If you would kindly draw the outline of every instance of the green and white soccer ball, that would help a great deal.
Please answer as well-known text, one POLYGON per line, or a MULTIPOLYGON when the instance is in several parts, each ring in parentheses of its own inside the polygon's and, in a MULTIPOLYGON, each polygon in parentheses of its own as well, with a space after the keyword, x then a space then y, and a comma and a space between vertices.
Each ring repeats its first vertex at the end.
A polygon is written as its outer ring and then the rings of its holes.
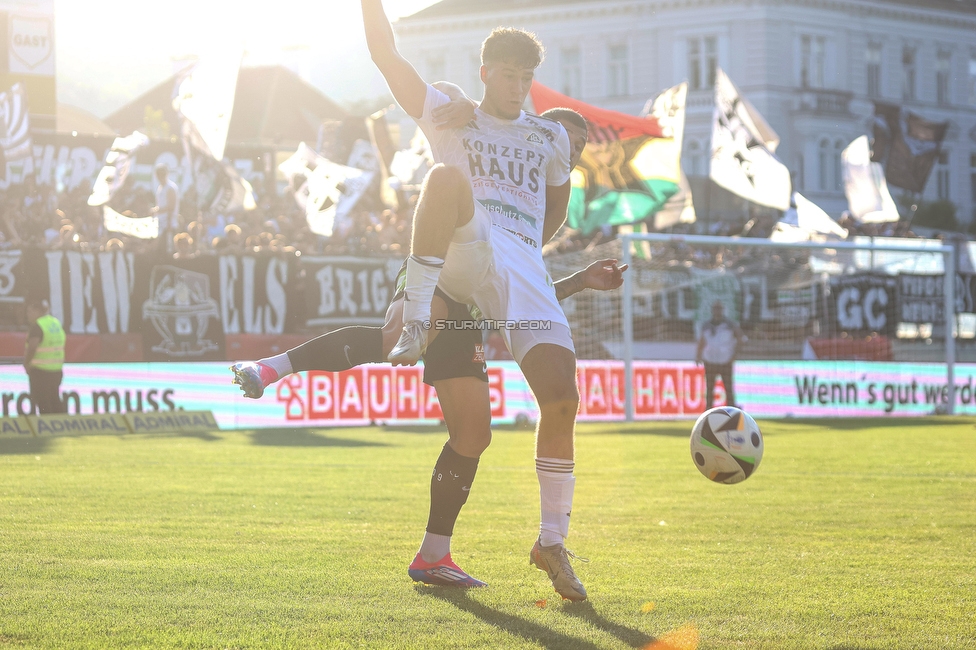
POLYGON ((717 483, 732 484, 743 481, 753 474, 760 464, 763 454, 763 439, 759 427, 752 417, 740 409, 726 406, 711 409, 703 413, 694 424, 690 439, 691 456, 696 467, 705 477, 717 483))

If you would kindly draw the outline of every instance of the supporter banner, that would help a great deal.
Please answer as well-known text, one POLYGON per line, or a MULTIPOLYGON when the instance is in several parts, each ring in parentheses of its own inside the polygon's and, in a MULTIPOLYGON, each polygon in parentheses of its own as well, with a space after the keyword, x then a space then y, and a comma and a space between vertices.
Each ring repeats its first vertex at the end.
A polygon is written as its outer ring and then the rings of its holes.
POLYGON ((890 336, 894 335, 897 322, 896 306, 898 285, 895 276, 864 275, 831 277, 829 309, 830 326, 836 331, 864 334, 875 332, 890 336))
POLYGON ((652 288, 649 292, 634 296, 634 317, 673 321, 689 324, 709 319, 712 301, 719 299, 726 305, 726 313, 737 319, 746 328, 762 323, 775 322, 793 327, 807 325, 817 314, 817 285, 798 286, 793 282, 786 286, 779 286, 785 281, 789 281, 789 275, 773 272, 768 275, 739 275, 697 270, 643 270, 641 274, 641 283, 652 288))
POLYGON ((184 361, 221 360, 225 359, 224 328, 221 322, 216 293, 220 286, 212 286, 221 258, 207 257, 188 260, 180 260, 178 264, 146 264, 140 271, 140 276, 149 275, 148 287, 142 282, 134 296, 136 305, 141 306, 142 334, 144 358, 151 361, 184 361))
POLYGON ((898 276, 898 318, 900 322, 944 324, 945 320, 944 285, 944 275, 924 275, 902 274, 898 276))
MULTIPOLYGON (((163 256, 139 256, 124 252, 96 252, 27 250, 23 251, 0 251, 0 310, 14 310, 29 293, 49 298, 52 313, 60 320, 68 334, 116 334, 142 332, 148 346, 168 349, 221 351, 223 334, 280 334, 285 331, 289 302, 301 302, 301 295, 292 295, 294 257, 266 254, 209 256, 179 261, 163 256)), ((388 300, 390 295, 377 291, 376 299, 388 300)))
POLYGON ((331 327, 347 325, 381 325, 394 292, 394 285, 402 260, 389 258, 303 257, 301 259, 301 271, 305 277, 305 291, 306 327, 331 327))
MULTIPOLYGON (((435 390, 422 383, 422 368, 370 365, 339 373, 313 371, 294 374, 268 389, 261 400, 247 400, 232 383, 225 363, 143 363, 135 364, 67 364, 62 391, 70 414, 146 414, 159 419, 189 411, 210 410, 220 429, 295 426, 318 427, 378 423, 401 424, 435 424, 443 418, 435 390)), ((738 402, 754 417, 838 417, 923 415, 944 411, 948 394, 945 365, 856 361, 737 362, 734 370, 738 402)), ((706 406, 703 369, 690 363, 634 362, 634 403, 636 419, 694 419, 706 406)), ((579 363, 580 421, 619 421, 624 419, 624 368, 622 362, 592 361, 579 363)), ((493 422, 498 425, 536 419, 539 411, 515 362, 491 362, 488 371, 488 386, 493 422)), ((3 409, 0 432, 11 436, 27 435, 23 420, 16 419, 32 409, 25 375, 19 366, 0 366, 0 403, 3 409)), ((976 364, 956 365, 956 413, 976 416, 976 364)), ((714 406, 725 404, 724 389, 720 381, 716 388, 714 406)))
MULTIPOLYGON (((74 136, 63 134, 36 132, 33 136, 32 156, 21 163, 9 163, 5 178, 0 168, 0 189, 5 189, 12 184, 19 184, 30 174, 39 185, 49 185, 70 190, 82 185, 93 187, 115 140, 114 136, 74 136)), ((129 169, 129 178, 133 188, 152 190, 157 186, 152 172, 159 163, 170 169, 170 176, 184 194, 195 185, 190 163, 180 143, 155 140, 137 151, 129 169)), ((269 149, 231 145, 226 147, 225 158, 243 179, 260 192, 266 193, 273 192, 275 182, 274 153, 269 149)), ((115 208, 121 212, 129 206, 116 204, 115 208)))

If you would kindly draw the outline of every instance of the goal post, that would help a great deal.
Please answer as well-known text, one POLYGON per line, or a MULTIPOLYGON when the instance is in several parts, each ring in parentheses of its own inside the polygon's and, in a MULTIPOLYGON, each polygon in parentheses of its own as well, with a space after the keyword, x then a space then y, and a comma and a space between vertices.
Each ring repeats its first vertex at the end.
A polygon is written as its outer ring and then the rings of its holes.
MULTIPOLYGON (((621 382, 620 410, 622 419, 697 415, 702 407, 702 371, 693 364, 696 340, 713 302, 722 301, 731 320, 740 321, 747 339, 735 363, 737 402, 743 387, 753 395, 743 407, 762 416, 787 416, 952 413, 959 402, 967 413, 976 407, 976 369, 956 385, 957 336, 966 343, 965 353, 972 357, 976 340, 976 274, 964 261, 960 271, 954 247, 937 240, 857 237, 853 241, 821 242, 782 242, 769 239, 660 234, 628 233, 594 247, 546 258, 554 279, 597 259, 614 258, 631 265, 619 292, 586 292, 566 308, 584 371, 599 358, 609 367, 606 382, 621 382), (679 411, 664 409, 664 399, 676 390, 697 391, 679 411), (660 409, 651 415, 646 406, 653 391, 660 409)), ((720 379, 714 392, 718 405, 724 394, 720 379)))

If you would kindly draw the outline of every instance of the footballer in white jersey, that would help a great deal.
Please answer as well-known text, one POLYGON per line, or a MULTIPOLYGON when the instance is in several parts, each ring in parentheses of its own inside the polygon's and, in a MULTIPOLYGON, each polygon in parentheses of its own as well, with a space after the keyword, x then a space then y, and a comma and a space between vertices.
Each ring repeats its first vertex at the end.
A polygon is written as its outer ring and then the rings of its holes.
POLYGON ((450 97, 428 85, 423 115, 417 122, 428 138, 435 159, 463 171, 471 181, 475 213, 470 223, 458 232, 448 251, 438 286, 456 301, 474 303, 487 318, 499 321, 538 321, 556 329, 535 330, 536 334, 515 334, 505 328, 502 333, 514 357, 519 361, 526 351, 541 340, 574 350, 567 320, 555 297, 553 285, 542 258, 542 251, 547 186, 561 186, 570 179, 570 141, 565 129, 559 122, 521 111, 517 119, 507 120, 492 116, 478 109, 466 127, 453 131, 438 130, 431 117, 433 109, 450 102, 450 97), (528 335, 532 340, 520 341, 528 335))

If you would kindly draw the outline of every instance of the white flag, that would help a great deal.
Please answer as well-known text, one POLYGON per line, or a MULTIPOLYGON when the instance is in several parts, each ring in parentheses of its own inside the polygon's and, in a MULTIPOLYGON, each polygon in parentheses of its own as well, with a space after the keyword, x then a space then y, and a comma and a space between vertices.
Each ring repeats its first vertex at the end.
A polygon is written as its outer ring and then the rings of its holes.
POLYGON ((307 176, 308 196, 306 207, 306 218, 310 228, 313 232, 322 236, 332 236, 336 224, 346 219, 371 182, 376 172, 369 172, 326 161, 318 166, 307 176))
POLYGON ((793 193, 793 204, 776 225, 769 239, 776 241, 796 242, 803 241, 820 241, 842 239, 847 239, 848 232, 837 223, 824 211, 818 206, 798 193, 793 193))
POLYGON ((149 144, 150 140, 145 134, 135 131, 131 135, 115 139, 110 150, 106 156, 105 163, 94 182, 88 202, 89 206, 100 206, 108 203, 122 186, 135 160, 135 154, 137 150, 149 144))
POLYGON ((177 83, 172 104, 181 120, 181 132, 185 145, 189 145, 219 161, 223 159, 226 142, 235 99, 237 82, 243 52, 230 47, 227 50, 202 59, 180 77, 177 83))
POLYGON ((26 91, 22 82, 16 82, 10 90, 0 94, 0 129, 0 147, 5 158, 9 162, 21 160, 32 157, 32 141, 30 129, 28 105, 26 91))
POLYGON ((690 186, 685 174, 682 170, 679 181, 679 189, 654 216, 654 228, 659 231, 680 223, 695 223, 697 218, 690 186))
POLYGON ((899 221, 899 215, 895 204, 889 192, 881 163, 872 163, 869 142, 867 136, 861 136, 850 143, 841 155, 843 170, 845 191, 851 215, 863 222, 877 223, 899 221))
POLYGON ((305 209, 307 222, 313 233, 330 238, 338 224, 345 220, 371 183, 376 173, 338 164, 328 160, 301 143, 296 153, 279 165, 279 170, 296 186, 295 197, 297 203, 305 209))
POLYGON ((107 205, 103 205, 103 222, 106 230, 141 239, 156 239, 159 234, 159 223, 157 216, 143 217, 128 217, 117 212, 107 205))
POLYGON ((753 106, 747 101, 721 69, 716 69, 715 104, 711 145, 710 177, 715 183, 752 202, 786 211, 790 205, 791 181, 788 169, 773 155, 780 139, 753 106))
POLYGON ((667 170, 661 177, 676 183, 679 189, 654 216, 654 228, 659 231, 679 223, 694 223, 696 218, 689 185, 680 165, 685 119, 687 88, 688 83, 684 82, 662 92, 652 100, 647 101, 640 117, 654 118, 662 128, 665 137, 654 141, 652 153, 667 170))

